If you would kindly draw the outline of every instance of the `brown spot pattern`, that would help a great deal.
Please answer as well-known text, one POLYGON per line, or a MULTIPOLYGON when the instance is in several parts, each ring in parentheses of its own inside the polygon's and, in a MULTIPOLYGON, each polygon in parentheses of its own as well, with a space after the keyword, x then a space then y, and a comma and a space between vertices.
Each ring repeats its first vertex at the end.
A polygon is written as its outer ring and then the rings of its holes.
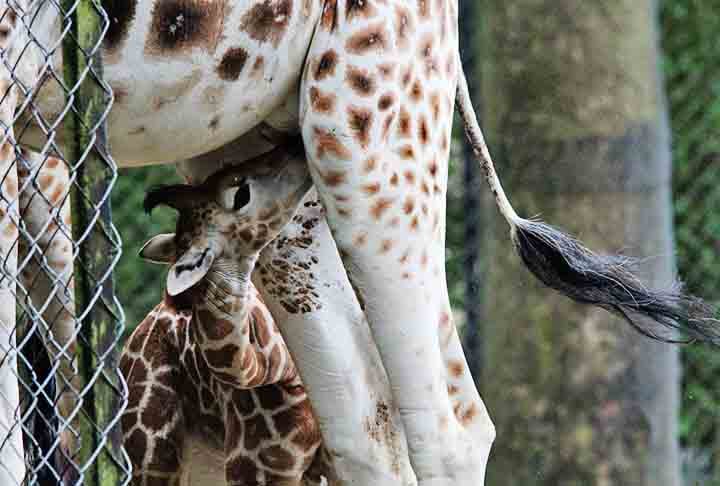
POLYGON ((335 68, 337 64, 338 59, 338 55, 336 51, 330 49, 323 54, 318 61, 316 67, 314 71, 314 76, 315 80, 321 80, 334 74, 335 68))
POLYGON ((385 50, 388 46, 388 37, 384 27, 384 23, 381 22, 370 26, 352 35, 347 41, 345 46, 348 52, 355 54, 366 54, 372 51, 380 51, 385 50))
POLYGON ((233 81, 238 79, 243 69, 248 58, 248 54, 246 50, 240 47, 235 47, 227 50, 216 70, 220 79, 227 81, 233 81))
POLYGON ((351 88, 360 96, 371 96, 376 90, 376 84, 374 79, 369 75, 367 71, 362 69, 351 66, 348 66, 346 74, 346 80, 351 88))
POLYGON ((336 99, 336 95, 331 93, 325 94, 319 89, 314 86, 310 88, 309 93, 311 105, 314 111, 324 113, 330 113, 334 111, 334 108, 336 99))
POLYGON ((210 52, 214 50, 221 32, 224 12, 224 1, 218 1, 208 2, 204 0, 166 0, 155 2, 153 10, 149 36, 146 41, 145 50, 147 54, 156 56, 185 55, 191 48, 200 47, 210 52))
POLYGON ((240 29, 248 34, 249 37, 260 42, 270 42, 273 46, 277 47, 284 36, 287 30, 292 12, 292 0, 265 0, 261 3, 254 4, 241 18, 240 29))
POLYGON ((370 141, 370 132, 373 120, 371 111, 367 109, 353 106, 349 106, 347 110, 348 114, 349 126, 354 135, 361 147, 366 148, 370 141))

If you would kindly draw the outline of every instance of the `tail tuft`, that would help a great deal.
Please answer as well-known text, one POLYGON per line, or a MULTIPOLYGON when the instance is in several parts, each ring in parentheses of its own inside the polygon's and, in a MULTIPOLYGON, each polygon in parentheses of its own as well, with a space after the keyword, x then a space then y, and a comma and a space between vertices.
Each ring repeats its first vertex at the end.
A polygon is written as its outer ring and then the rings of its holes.
POLYGON ((623 318, 640 333, 650 338, 664 342, 680 343, 698 340, 720 345, 720 321, 715 319, 713 309, 701 300, 683 292, 679 284, 668 290, 650 290, 630 271, 637 261, 627 257, 600 255, 594 253, 572 237, 541 222, 519 219, 513 227, 513 240, 519 255, 527 268, 543 283, 577 302, 599 306, 623 318), (678 331, 689 339, 677 340, 678 331))

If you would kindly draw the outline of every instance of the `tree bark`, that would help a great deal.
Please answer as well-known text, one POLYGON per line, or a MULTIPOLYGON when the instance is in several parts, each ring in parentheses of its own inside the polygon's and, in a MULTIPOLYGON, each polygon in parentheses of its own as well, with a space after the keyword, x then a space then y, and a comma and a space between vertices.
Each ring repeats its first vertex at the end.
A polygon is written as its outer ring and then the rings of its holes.
MULTIPOLYGON (((650 285, 668 285, 674 273, 670 185, 670 156, 666 109, 659 72, 656 11, 652 0, 612 0, 601 2, 574 0, 483 0, 482 16, 481 59, 484 128, 501 177, 518 212, 524 216, 542 215, 542 219, 575 235, 598 252, 623 252, 650 258, 642 264, 642 273, 650 285)), ((576 305, 536 283, 513 253, 505 224, 497 217, 487 231, 488 271, 485 292, 484 364, 481 373, 482 392, 499 432, 488 468, 488 485, 680 485, 676 419, 679 373, 676 348, 646 339, 603 310, 576 305)))

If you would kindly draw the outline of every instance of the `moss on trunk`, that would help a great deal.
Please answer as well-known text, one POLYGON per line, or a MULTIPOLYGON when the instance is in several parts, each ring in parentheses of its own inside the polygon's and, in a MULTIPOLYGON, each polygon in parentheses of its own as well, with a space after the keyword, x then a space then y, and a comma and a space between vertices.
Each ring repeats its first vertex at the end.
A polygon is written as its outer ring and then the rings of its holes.
MULTIPOLYGON (((79 419, 80 451, 73 461, 82 473, 84 486, 114 486, 122 483, 127 475, 128 467, 123 454, 119 417, 124 401, 122 381, 118 368, 118 352, 116 343, 122 331, 121 314, 115 299, 111 272, 119 253, 119 241, 111 223, 109 192, 113 181, 114 169, 107 155, 107 142, 105 128, 101 122, 109 102, 109 94, 95 78, 103 79, 99 51, 93 51, 101 38, 103 20, 93 0, 78 0, 76 8, 69 17, 72 21, 71 34, 63 40, 64 78, 66 85, 79 88, 67 100, 73 103, 76 111, 66 121, 67 151, 64 155, 71 164, 79 164, 75 169, 76 182, 71 193, 72 211, 72 231, 77 253, 74 275, 76 316, 81 317, 77 351, 79 372, 82 379, 82 409, 79 419), (90 64, 94 75, 83 73, 90 64)), ((75 5, 74 0, 62 0, 63 8, 69 12, 75 5)))

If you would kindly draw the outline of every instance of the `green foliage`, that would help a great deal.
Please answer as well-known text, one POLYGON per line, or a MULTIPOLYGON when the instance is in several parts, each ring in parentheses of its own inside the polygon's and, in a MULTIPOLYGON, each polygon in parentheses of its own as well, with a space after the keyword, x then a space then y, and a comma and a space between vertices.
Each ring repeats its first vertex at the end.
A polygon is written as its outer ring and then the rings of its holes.
MULTIPOLYGON (((715 0, 665 0, 661 13, 663 47, 665 54, 664 64, 673 136, 674 187, 677 249, 679 273, 691 291, 714 302, 720 302, 720 190, 720 88, 720 44, 717 39, 720 28, 720 11, 715 0)), ((690 346, 683 349, 684 372, 681 420, 681 435, 684 445, 697 449, 710 448, 714 464, 714 481, 720 481, 720 386, 720 355, 716 350, 701 346, 690 346)))
POLYGON ((115 271, 116 292, 125 312, 126 320, 126 335, 130 333, 134 328, 160 300, 165 286, 165 268, 142 261, 138 256, 138 251, 148 239, 158 233, 174 231, 175 214, 170 210, 158 207, 151 216, 144 213, 142 204, 146 189, 155 185, 171 183, 179 181, 173 166, 154 166, 142 168, 121 170, 119 178, 113 191, 113 221, 122 236, 123 242, 123 255, 115 271))

